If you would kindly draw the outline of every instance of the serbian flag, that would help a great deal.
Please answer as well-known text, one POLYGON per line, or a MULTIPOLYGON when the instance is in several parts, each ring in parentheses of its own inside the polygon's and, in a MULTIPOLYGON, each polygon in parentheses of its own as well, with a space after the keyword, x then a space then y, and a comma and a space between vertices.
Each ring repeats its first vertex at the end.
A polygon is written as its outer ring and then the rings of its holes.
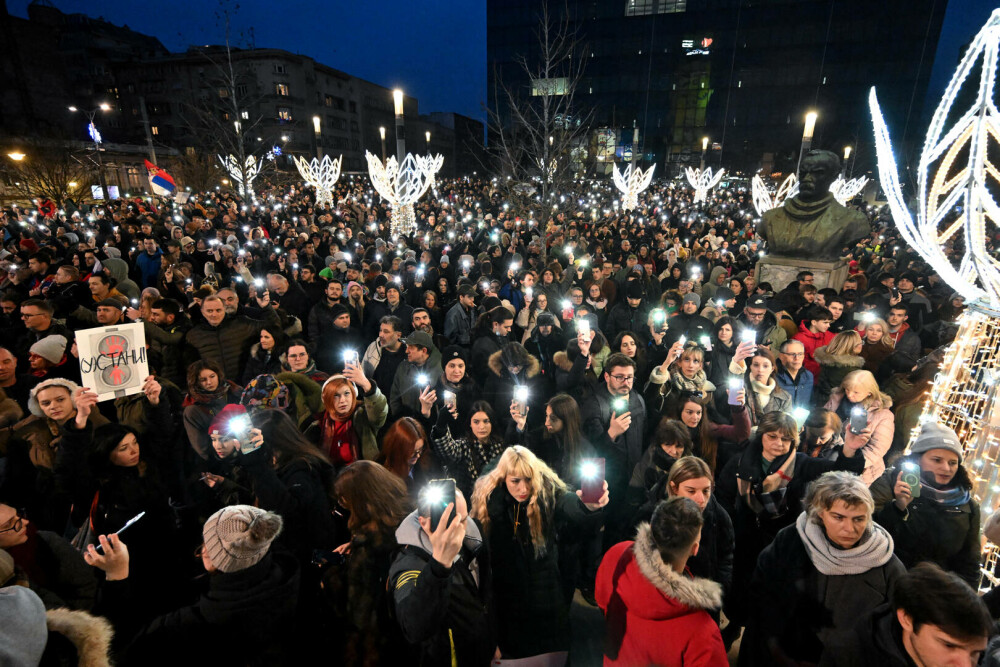
POLYGON ((176 186, 173 178, 164 170, 158 167, 149 161, 145 160, 145 165, 149 173, 149 180, 151 188, 154 194, 165 197, 174 193, 176 186))

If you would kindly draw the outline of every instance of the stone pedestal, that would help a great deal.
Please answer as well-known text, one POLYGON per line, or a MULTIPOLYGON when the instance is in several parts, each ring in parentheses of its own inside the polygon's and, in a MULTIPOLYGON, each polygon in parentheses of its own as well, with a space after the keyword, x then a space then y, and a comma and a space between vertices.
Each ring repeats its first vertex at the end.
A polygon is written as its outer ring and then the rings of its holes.
POLYGON ((839 291, 848 274, 848 266, 846 260, 822 261, 808 260, 772 255, 766 255, 757 262, 755 276, 758 284, 762 282, 769 282, 776 293, 784 289, 788 284, 796 279, 797 274, 801 271, 808 270, 814 274, 814 285, 819 289, 830 287, 839 291))

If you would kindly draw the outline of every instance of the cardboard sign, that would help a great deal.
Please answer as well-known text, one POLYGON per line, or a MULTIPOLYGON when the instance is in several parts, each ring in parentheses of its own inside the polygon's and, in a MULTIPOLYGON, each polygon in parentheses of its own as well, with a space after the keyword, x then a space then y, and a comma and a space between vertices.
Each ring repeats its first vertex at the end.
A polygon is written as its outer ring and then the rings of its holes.
POLYGON ((75 332, 81 372, 82 386, 87 387, 98 394, 98 400, 103 401, 135 394, 141 391, 144 380, 149 375, 144 327, 142 322, 88 329, 75 332))

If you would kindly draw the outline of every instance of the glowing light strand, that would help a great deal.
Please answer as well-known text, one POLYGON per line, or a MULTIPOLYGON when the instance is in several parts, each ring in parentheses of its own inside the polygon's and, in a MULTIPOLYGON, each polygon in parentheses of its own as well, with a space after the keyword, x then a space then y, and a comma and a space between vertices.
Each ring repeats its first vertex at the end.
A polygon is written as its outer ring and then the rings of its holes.
POLYGON ((918 166, 918 202, 917 221, 913 220, 901 192, 887 127, 881 113, 874 88, 870 91, 869 102, 873 118, 880 175, 895 220, 903 236, 938 272, 942 279, 970 301, 981 297, 994 308, 1000 306, 1000 263, 988 253, 986 223, 1000 224, 1000 210, 990 189, 991 182, 995 191, 1000 181, 1000 171, 987 154, 990 143, 1000 144, 1000 115, 994 102, 994 92, 1000 46, 1000 10, 995 10, 990 19, 973 41, 952 77, 932 118, 918 166), (978 71, 980 80, 967 83, 976 89, 976 99, 948 129, 948 119, 955 116, 952 110, 973 71, 978 71), (957 268, 945 253, 944 245, 960 234, 964 237, 965 252, 957 268), (965 153, 967 164, 953 173, 956 159, 965 153))
POLYGON ((241 170, 238 158, 233 155, 228 155, 224 157, 218 154, 218 158, 232 180, 236 183, 238 191, 241 196, 248 196, 253 199, 254 195, 252 188, 252 184, 259 172, 262 164, 256 160, 255 156, 250 155, 245 158, 245 162, 241 170))
POLYGON ((638 207, 638 195, 649 187, 652 181, 655 164, 651 165, 646 171, 638 168, 634 168, 632 164, 625 168, 624 172, 619 172, 617 163, 613 167, 613 182, 617 189, 623 193, 622 208, 627 211, 638 207))
MULTIPOLYGON (((799 184, 796 174, 791 174, 782 183, 773 197, 771 195, 764 181, 759 175, 755 175, 751 182, 751 188, 753 204, 759 216, 762 216, 764 212, 783 205, 784 201, 798 194, 799 184)), ((838 177, 831 185, 829 189, 838 203, 845 205, 864 190, 869 181, 865 175, 857 178, 846 180, 842 177, 838 177)))

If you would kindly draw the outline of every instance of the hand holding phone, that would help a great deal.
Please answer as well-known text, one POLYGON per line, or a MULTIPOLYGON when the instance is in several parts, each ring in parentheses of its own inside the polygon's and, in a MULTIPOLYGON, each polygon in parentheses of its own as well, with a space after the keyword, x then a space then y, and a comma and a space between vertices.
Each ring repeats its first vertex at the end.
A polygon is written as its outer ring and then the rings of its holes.
POLYGON ((580 469, 581 487, 582 494, 580 499, 586 504, 595 504, 600 501, 604 493, 604 486, 606 470, 604 458, 586 458, 581 461, 580 469))
MULTIPOLYGON (((446 507, 455 505, 456 484, 453 478, 431 480, 424 491, 425 497, 431 506, 430 515, 430 526, 432 533, 436 530, 443 517, 446 507)), ((448 516, 446 525, 450 524, 455 517, 453 510, 448 516)))

